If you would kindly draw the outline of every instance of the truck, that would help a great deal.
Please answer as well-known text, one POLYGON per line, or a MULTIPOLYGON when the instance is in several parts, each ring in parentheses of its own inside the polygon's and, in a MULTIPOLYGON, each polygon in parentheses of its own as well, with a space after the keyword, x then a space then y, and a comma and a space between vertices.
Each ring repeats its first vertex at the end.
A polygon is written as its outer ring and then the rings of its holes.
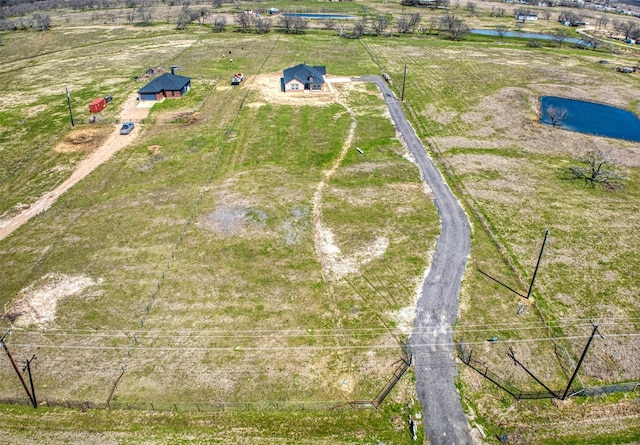
POLYGON ((89 111, 92 113, 98 113, 100 112, 106 107, 107 103, 106 99, 103 97, 95 99, 89 104, 89 111))
POLYGON ((234 75, 231 82, 231 85, 238 85, 243 81, 244 77, 242 72, 238 72, 234 74, 234 75))

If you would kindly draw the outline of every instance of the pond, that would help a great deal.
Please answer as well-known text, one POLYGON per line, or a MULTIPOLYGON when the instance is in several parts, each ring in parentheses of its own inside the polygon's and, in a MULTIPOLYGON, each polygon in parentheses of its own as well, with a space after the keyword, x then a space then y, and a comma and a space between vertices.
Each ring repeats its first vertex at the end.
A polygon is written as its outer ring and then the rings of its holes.
POLYGON ((284 13, 281 15, 292 17, 298 17, 310 19, 355 19, 356 17, 348 15, 339 14, 307 13, 284 13))
POLYGON ((596 103, 551 96, 542 96, 540 100, 541 114, 540 122, 552 126, 552 120, 549 115, 549 107, 553 107, 557 110, 566 110, 566 116, 557 124, 561 128, 581 133, 620 139, 636 142, 640 142, 640 121, 634 113, 615 107, 596 103))
MULTIPOLYGON (((549 40, 553 40, 554 36, 546 34, 542 34, 522 32, 508 31, 504 33, 504 37, 511 37, 531 39, 549 40)), ((499 36, 499 32, 495 30, 481 29, 472 29, 469 33, 481 35, 495 36, 499 36)), ((579 39, 573 38, 567 38, 563 41, 566 43, 581 44, 585 42, 579 39)))

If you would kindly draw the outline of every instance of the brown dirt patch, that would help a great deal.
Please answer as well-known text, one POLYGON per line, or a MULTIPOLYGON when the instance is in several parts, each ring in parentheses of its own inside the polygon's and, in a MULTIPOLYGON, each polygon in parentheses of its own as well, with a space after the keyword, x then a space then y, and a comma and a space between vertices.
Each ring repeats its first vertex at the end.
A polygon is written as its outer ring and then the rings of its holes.
POLYGON ((101 146, 113 130, 112 126, 96 126, 94 127, 86 127, 76 128, 70 131, 59 144, 54 147, 54 151, 60 153, 83 152, 91 152, 101 146))
POLYGON ((326 76, 328 81, 324 91, 320 92, 282 92, 280 85, 281 72, 273 72, 248 77, 245 81, 246 87, 259 93, 252 101, 246 104, 248 106, 259 106, 267 104, 294 105, 304 105, 319 106, 331 104, 336 101, 336 95, 331 88, 333 88, 331 80, 331 76, 326 76))

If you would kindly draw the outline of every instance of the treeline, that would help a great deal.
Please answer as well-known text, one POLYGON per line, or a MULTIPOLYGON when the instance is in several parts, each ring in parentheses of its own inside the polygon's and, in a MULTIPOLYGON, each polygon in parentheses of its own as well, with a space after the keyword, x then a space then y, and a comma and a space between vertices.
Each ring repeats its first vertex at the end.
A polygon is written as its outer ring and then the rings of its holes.
POLYGON ((211 5, 219 7, 226 3, 230 3, 234 0, 43 0, 39 1, 19 0, 0 0, 0 19, 15 17, 19 17, 38 12, 43 12, 61 9, 69 9, 78 11, 91 10, 104 10, 122 8, 131 8, 150 7, 156 5, 176 6, 187 5, 211 5))

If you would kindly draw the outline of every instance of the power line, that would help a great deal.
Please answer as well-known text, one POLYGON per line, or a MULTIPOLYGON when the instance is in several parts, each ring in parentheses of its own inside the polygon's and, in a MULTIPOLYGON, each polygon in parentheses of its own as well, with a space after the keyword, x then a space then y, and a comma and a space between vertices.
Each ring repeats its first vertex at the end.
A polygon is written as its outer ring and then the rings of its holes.
MULTIPOLYGON (((391 343, 387 344, 358 345, 338 346, 289 346, 257 347, 245 346, 223 347, 197 347, 183 346, 179 347, 163 346, 136 346, 136 350, 143 351, 224 351, 232 352, 277 351, 306 351, 339 350, 378 349, 397 349, 399 345, 391 343)), ((80 345, 58 345, 36 344, 24 344, 16 343, 11 346, 21 348, 64 349, 91 350, 120 350, 125 351, 131 349, 131 345, 123 346, 102 346, 80 345)), ((586 336, 563 336, 561 337, 549 337, 529 339, 518 339, 496 340, 491 344, 508 343, 506 344, 529 343, 535 343, 549 341, 586 339, 586 336)), ((411 348, 455 346, 455 342, 447 342, 441 343, 435 342, 431 343, 412 344, 411 348)), ((640 333, 627 333, 625 334, 613 334, 607 335, 607 338, 616 337, 640 337, 640 333)), ((486 344, 486 340, 482 341, 464 341, 467 345, 478 344, 486 344)))

